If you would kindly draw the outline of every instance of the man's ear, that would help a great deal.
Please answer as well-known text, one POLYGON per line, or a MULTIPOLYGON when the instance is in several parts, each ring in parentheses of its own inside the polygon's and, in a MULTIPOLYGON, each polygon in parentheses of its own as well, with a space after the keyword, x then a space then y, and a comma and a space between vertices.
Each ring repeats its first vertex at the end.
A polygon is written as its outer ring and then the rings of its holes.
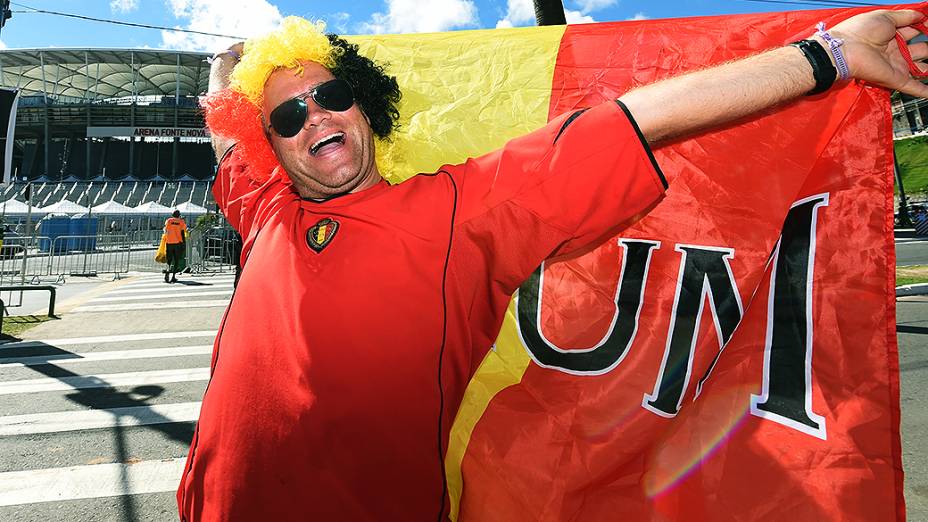
POLYGON ((262 113, 260 116, 261 126, 264 133, 265 137, 270 144, 271 142, 271 133, 262 113))

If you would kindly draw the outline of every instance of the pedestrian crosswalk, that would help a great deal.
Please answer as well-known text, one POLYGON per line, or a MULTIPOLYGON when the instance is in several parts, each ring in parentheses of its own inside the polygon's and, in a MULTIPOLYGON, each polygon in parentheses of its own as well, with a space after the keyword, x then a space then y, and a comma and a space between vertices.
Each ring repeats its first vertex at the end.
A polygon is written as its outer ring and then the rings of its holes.
POLYGON ((212 345, 224 309, 232 295, 232 276, 181 278, 181 283, 167 285, 156 275, 112 283, 113 289, 101 292, 64 315, 61 320, 42 325, 44 332, 29 339, 0 345, 0 520, 176 520, 175 495, 208 379, 212 345))
POLYGON ((147 310, 211 308, 224 308, 232 296, 234 276, 229 274, 218 276, 198 279, 182 276, 177 283, 167 284, 158 276, 145 278, 123 285, 118 288, 90 300, 72 311, 78 313, 101 312, 115 312, 129 310, 147 310))

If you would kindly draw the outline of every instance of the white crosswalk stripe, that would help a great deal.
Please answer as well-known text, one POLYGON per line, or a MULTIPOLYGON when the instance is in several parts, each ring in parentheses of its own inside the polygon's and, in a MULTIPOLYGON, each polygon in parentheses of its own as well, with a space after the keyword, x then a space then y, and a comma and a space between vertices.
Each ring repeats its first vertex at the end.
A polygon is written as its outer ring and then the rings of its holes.
POLYGON ((175 458, 155 461, 145 461, 133 464, 104 464, 0 473, 0 506, 106 497, 172 491, 176 490, 184 468, 185 458, 175 458))
POLYGON ((0 436, 25 435, 94 429, 137 426, 156 424, 197 421, 200 409, 201 402, 132 407, 128 407, 99 410, 55 412, 38 414, 28 414, 0 417, 0 436))
POLYGON ((163 286, 159 288, 135 288, 117 289, 110 292, 106 295, 150 294, 155 295, 164 294, 169 295, 180 292, 200 290, 201 289, 206 291, 220 289, 229 289, 233 288, 233 283, 222 283, 218 284, 190 285, 163 286))
POLYGON ((234 277, 224 277, 222 278, 216 278, 197 280, 191 280, 181 279, 178 283, 170 284, 164 283, 163 279, 159 280, 151 280, 151 282, 134 283, 122 285, 119 289, 113 290, 114 291, 133 289, 169 289, 202 285, 203 286, 218 284, 230 284, 234 281, 234 277), (194 283, 192 284, 183 284, 185 283, 194 283))
POLYGON ((112 297, 99 298, 88 301, 92 303, 127 301, 150 300, 157 300, 162 302, 166 299, 173 299, 185 297, 220 296, 231 296, 233 290, 219 290, 215 291, 210 291, 188 292, 175 293, 167 295, 163 294, 150 294, 112 297))
POLYGON ((218 330, 197 330, 195 331, 162 332, 135 334, 129 334, 52 339, 32 340, 28 341, 12 342, 0 345, 0 350, 46 345, 57 346, 64 346, 88 344, 116 343, 123 342, 159 340, 196 338, 201 337, 215 337, 218 330))
POLYGON ((229 300, 205 300, 181 302, 162 302, 135 304, 107 305, 95 305, 81 306, 73 310, 73 312, 109 312, 135 310, 152 310, 175 309, 222 307, 228 306, 229 300))
POLYGON ((9 367, 22 367, 53 363, 57 365, 86 362, 173 357, 209 354, 212 350, 212 345, 199 345, 182 347, 126 350, 79 353, 70 353, 35 356, 12 357, 0 358, 0 368, 9 367))
POLYGON ((161 370, 137 372, 129 372, 113 374, 88 375, 54 378, 45 378, 0 382, 0 395, 34 393, 52 391, 71 390, 120 386, 133 386, 206 380, 209 378, 209 367, 173 370, 161 370))

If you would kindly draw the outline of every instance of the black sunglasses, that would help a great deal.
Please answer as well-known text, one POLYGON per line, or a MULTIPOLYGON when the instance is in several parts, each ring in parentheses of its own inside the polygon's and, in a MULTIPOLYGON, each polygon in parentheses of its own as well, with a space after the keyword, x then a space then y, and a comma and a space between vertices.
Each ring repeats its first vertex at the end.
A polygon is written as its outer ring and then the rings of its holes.
POLYGON ((304 126, 309 112, 306 98, 310 96, 318 106, 328 111, 339 112, 347 111, 354 103, 353 92, 350 85, 347 81, 339 79, 333 79, 317 86, 312 90, 299 96, 290 99, 277 106, 270 114, 270 126, 280 137, 289 138, 297 135, 304 126))

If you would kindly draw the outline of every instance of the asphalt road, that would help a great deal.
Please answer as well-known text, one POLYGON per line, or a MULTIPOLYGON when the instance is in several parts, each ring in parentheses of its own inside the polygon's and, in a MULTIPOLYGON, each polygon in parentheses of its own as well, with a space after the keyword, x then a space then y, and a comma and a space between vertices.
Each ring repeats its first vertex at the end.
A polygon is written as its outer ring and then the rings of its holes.
POLYGON ((896 266, 928 265, 928 239, 913 241, 910 240, 896 243, 896 266))

